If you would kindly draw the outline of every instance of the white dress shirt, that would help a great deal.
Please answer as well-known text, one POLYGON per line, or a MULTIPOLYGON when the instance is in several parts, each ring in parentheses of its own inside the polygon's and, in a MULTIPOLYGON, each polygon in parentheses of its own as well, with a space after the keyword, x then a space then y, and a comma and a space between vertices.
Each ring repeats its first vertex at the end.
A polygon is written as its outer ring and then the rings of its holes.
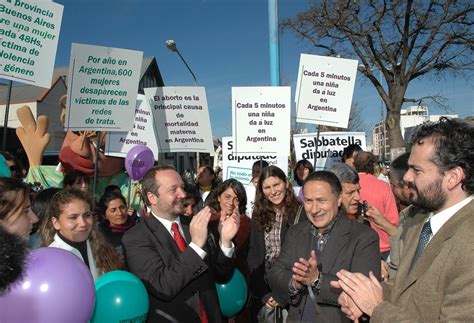
POLYGON ((436 214, 431 213, 429 217, 430 225, 432 230, 432 234, 430 240, 453 215, 466 205, 473 200, 474 196, 473 194, 463 200, 448 208, 436 214))
MULTIPOLYGON (((165 226, 166 230, 170 233, 171 236, 174 240, 174 234, 171 228, 173 223, 177 223, 179 228, 179 230, 184 240, 186 240, 185 236, 183 232, 181 223, 179 217, 176 218, 176 220, 172 221, 156 216, 152 211, 152 215, 165 226)), ((197 245, 191 241, 189 244, 189 248, 190 247, 203 259, 206 257, 207 253, 201 248, 197 245)), ((230 258, 233 254, 235 247, 233 243, 234 242, 231 242, 232 246, 229 248, 223 247, 221 243, 219 243, 219 245, 224 255, 230 258)))

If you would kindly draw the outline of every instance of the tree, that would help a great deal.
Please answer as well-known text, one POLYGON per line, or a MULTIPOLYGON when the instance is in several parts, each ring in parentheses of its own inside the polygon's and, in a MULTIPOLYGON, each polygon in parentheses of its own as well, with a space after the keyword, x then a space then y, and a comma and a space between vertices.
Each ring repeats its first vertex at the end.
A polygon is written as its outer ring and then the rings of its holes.
POLYGON ((405 95, 410 82, 427 74, 451 72, 468 74, 474 70, 474 36, 473 25, 474 5, 472 0, 407 0, 403 1, 393 0, 322 0, 312 4, 309 10, 282 21, 281 26, 283 30, 292 30, 301 39, 309 42, 326 55, 358 58, 361 63, 358 69, 374 86, 385 104, 387 113, 386 121, 392 158, 397 156, 406 149, 400 130, 400 110, 404 102, 420 102, 427 99, 439 100, 438 96, 426 96, 422 98, 407 98, 405 95), (386 84, 386 91, 374 73, 380 71, 386 84))

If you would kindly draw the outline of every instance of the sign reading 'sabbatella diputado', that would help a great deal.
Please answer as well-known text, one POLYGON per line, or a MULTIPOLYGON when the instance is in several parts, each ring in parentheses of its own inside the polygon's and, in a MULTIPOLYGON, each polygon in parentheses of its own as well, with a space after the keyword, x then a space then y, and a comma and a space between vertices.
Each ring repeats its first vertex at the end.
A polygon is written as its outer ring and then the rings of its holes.
POLYGON ((296 106, 297 122, 331 126, 342 128, 347 128, 350 113, 358 62, 357 60, 346 59, 314 55, 301 54, 296 91, 295 96, 296 106))
POLYGON ((232 103, 233 137, 235 141, 233 151, 235 154, 256 155, 264 155, 268 154, 282 156, 288 156, 290 149, 290 123, 291 101, 291 92, 290 87, 232 87, 232 103))
POLYGON ((293 136, 296 160, 309 160, 312 164, 316 157, 317 163, 313 165, 315 170, 322 170, 327 169, 335 163, 341 162, 343 151, 346 146, 357 144, 364 150, 366 149, 366 140, 364 132, 321 132, 318 138, 317 133, 299 134, 293 136), (318 148, 316 152, 316 147, 318 148))
POLYGON ((153 114, 154 126, 157 144, 159 152, 196 152, 213 153, 214 149, 205 88, 201 87, 161 87, 157 88, 144 88, 145 94, 153 114))

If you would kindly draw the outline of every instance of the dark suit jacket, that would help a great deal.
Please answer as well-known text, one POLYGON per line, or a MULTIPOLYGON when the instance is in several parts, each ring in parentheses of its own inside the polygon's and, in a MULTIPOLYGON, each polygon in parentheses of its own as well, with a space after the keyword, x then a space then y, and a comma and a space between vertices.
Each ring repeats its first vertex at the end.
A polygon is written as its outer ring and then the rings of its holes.
MULTIPOLYGON (((265 250, 264 231, 261 229, 252 221, 251 227, 249 247, 248 255, 247 259, 250 272, 251 286, 253 297, 260 299, 262 305, 271 297, 271 291, 266 281, 265 274, 265 250)), ((281 244, 283 244, 286 234, 291 225, 295 222, 295 218, 299 210, 293 210, 289 217, 288 221, 283 221, 280 233, 281 244)), ((299 222, 308 221, 303 209, 298 219, 299 222)))
MULTIPOLYGON (((345 322, 349 321, 341 311, 337 301, 341 291, 330 286, 330 281, 337 280, 336 273, 342 269, 367 275, 371 270, 380 280, 381 261, 379 249, 379 239, 377 234, 374 230, 367 226, 347 218, 345 214, 341 213, 331 232, 323 253, 318 260, 318 265, 323 276, 319 294, 315 295, 317 304, 315 322, 345 322)), ((292 274, 293 265, 300 257, 309 259, 315 237, 310 232, 312 224, 309 220, 298 224, 289 229, 280 254, 270 270, 267 277, 275 299, 281 304, 290 304, 289 291, 289 284, 292 274)), ((311 302, 306 289, 296 300, 292 300, 289 310, 288 321, 301 321, 304 307, 306 302, 311 302)))
POLYGON ((471 201, 452 216, 439 230, 432 238, 413 267, 412 263, 416 250, 422 228, 430 213, 421 211, 415 216, 407 219, 404 233, 401 238, 405 241, 397 273, 392 282, 392 286, 384 284, 383 302, 375 308, 370 322, 472 322, 474 317, 474 201, 471 201))
MULTIPOLYGON (((209 322, 219 322, 223 321, 219 306, 214 282, 224 283, 230 279, 234 269, 233 258, 226 257, 219 248, 214 248, 208 245, 203 248, 208 253, 204 260, 189 246, 181 253, 171 235, 161 223, 152 216, 144 217, 141 222, 126 232, 122 240, 126 262, 129 270, 143 281, 149 294, 150 306, 148 322, 167 322, 171 320, 182 322, 200 322, 200 314, 199 297, 203 303, 209 322)), ((187 218, 182 217, 181 222, 185 240, 190 243, 189 221, 187 218)))

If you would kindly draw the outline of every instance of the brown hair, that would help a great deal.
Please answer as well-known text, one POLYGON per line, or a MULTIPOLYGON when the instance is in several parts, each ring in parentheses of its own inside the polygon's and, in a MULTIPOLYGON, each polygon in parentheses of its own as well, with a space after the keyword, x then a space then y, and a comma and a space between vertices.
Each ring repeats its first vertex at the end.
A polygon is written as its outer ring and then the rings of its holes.
MULTIPOLYGON (((53 196, 49 213, 46 219, 43 221, 40 229, 42 240, 41 246, 47 247, 53 242, 56 231, 52 223, 52 217, 58 219, 63 211, 65 206, 75 200, 83 201, 91 205, 90 201, 86 194, 78 190, 70 189, 65 189, 60 191, 53 196)), ((94 216, 94 221, 90 235, 88 239, 91 245, 93 257, 101 274, 122 268, 123 264, 120 258, 113 247, 106 241, 102 234, 98 231, 96 223, 97 221, 96 216, 94 216)))
POLYGON ((157 173, 161 171, 170 170, 176 171, 174 167, 167 165, 163 166, 156 166, 148 170, 141 182, 141 195, 142 199, 146 205, 150 205, 147 195, 148 191, 158 196, 159 182, 155 178, 157 173))
POLYGON ((16 212, 24 203, 29 197, 29 187, 24 183, 20 180, 16 178, 4 177, 0 177, 0 220, 4 220, 6 218, 10 215, 16 212))
POLYGON ((296 213, 300 204, 295 195, 291 183, 289 183, 285 174, 281 169, 276 166, 271 165, 263 169, 260 175, 255 198, 255 203, 252 215, 252 221, 260 228, 266 231, 271 230, 275 219, 275 212, 272 204, 266 197, 263 192, 263 188, 262 187, 264 180, 270 177, 277 177, 288 184, 285 194, 285 197, 283 201, 284 205, 283 219, 287 221, 290 217, 290 214, 296 213))

